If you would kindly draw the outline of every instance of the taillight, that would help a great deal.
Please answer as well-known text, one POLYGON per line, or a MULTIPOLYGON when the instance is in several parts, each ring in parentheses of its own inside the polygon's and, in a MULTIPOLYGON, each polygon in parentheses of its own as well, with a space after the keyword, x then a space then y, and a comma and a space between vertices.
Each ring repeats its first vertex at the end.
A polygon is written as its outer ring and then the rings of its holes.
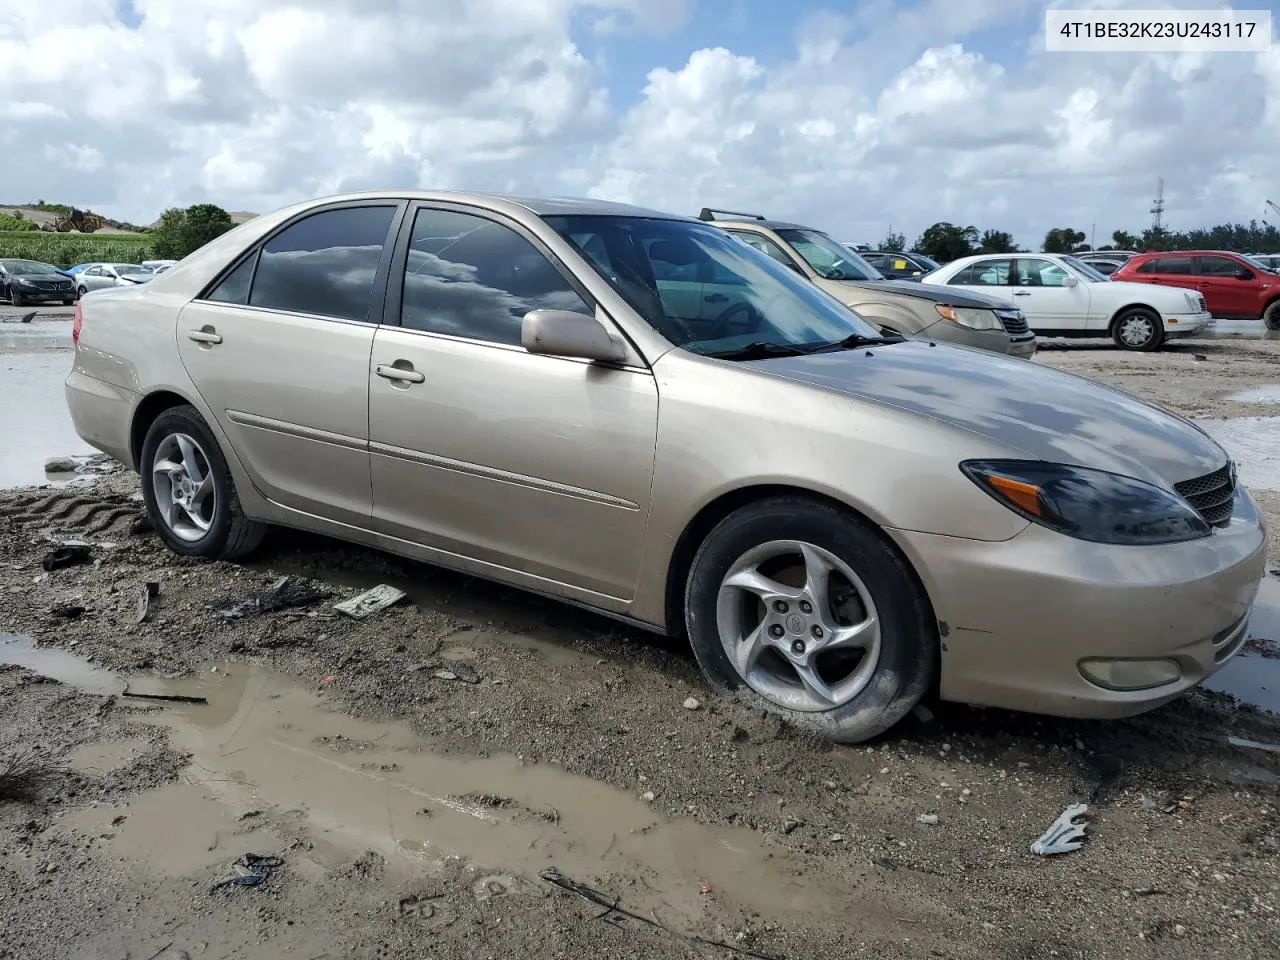
POLYGON ((73 323, 72 336, 73 344, 78 345, 78 342, 83 322, 82 304, 78 300, 75 306, 73 323))

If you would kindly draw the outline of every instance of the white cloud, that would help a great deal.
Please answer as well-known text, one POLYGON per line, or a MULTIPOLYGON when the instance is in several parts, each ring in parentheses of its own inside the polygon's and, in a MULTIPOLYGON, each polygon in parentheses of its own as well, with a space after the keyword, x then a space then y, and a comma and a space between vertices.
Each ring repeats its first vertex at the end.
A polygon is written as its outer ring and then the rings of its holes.
MULTIPOLYGON (((1190 226, 1261 215, 1263 196, 1280 194, 1272 160, 1280 151, 1280 46, 1260 55, 1107 56, 1045 53, 1042 5, 1026 0, 864 0, 846 14, 818 13, 802 21, 788 44, 754 56, 739 47, 749 32, 726 5, 724 36, 648 72, 641 90, 618 88, 586 47, 640 36, 674 43, 691 18, 694 0, 233 0, 133 0, 142 25, 132 30, 115 19, 115 0, 46 0, 0 5, 0 154, 6 158, 4 203, 54 198, 147 222, 165 206, 210 200, 231 209, 266 210, 307 196, 366 187, 430 186, 594 195, 691 213, 706 205, 755 210, 824 227, 846 239, 877 240, 892 226, 913 236, 939 218, 1009 230, 1030 246, 1052 225, 1142 228, 1157 176, 1165 176, 1171 225, 1190 226), (975 44, 975 33, 1013 26, 1022 32, 975 44)), ((1115 6, 1115 0, 1072 0, 1067 6, 1115 6)))

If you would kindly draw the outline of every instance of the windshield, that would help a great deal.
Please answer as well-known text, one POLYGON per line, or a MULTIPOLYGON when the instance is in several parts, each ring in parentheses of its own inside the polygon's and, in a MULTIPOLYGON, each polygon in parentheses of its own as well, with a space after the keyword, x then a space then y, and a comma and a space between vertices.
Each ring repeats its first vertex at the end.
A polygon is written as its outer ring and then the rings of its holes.
POLYGON ((1110 282, 1108 277, 1098 271, 1088 264, 1074 257, 1066 256, 1062 256, 1062 261, 1068 265, 1085 279, 1091 282, 1110 282))
POLYGON ((704 355, 728 354, 752 344, 809 351, 855 337, 877 338, 879 332, 842 304, 791 270, 718 228, 681 221, 632 217, 592 216, 547 216, 544 220, 580 252, 586 261, 661 335, 684 350, 704 355))
POLYGON ((150 272, 145 268, 136 264, 127 264, 118 263, 110 265, 118 274, 139 274, 150 272))
POLYGON ((6 271, 16 274, 54 274, 59 272, 55 266, 39 262, 21 259, 5 259, 0 261, 6 271))
POLYGON ((912 252, 910 257, 929 271, 933 271, 941 268, 941 264, 920 253, 912 252))
POLYGON ((856 253, 821 232, 801 229, 778 229, 776 234, 784 240, 823 278, 835 280, 884 280, 880 273, 856 253))

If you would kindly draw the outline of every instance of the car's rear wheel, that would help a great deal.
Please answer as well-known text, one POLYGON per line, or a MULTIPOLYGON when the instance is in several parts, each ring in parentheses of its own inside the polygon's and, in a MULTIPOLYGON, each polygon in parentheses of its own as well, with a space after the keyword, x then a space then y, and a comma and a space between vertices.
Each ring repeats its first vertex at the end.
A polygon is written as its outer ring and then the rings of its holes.
POLYGON ((1158 349, 1164 343, 1165 331, 1161 318, 1155 312, 1145 308, 1132 308, 1125 311, 1117 317, 1113 325, 1112 334, 1114 342, 1123 349, 1138 351, 1150 351, 1158 349))
POLYGON ((1269 305, 1264 312, 1263 319, 1266 329, 1271 330, 1280 330, 1280 299, 1269 305))
POLYGON ((725 518, 706 538, 693 560, 685 591, 685 622, 696 658, 712 687, 722 692, 736 692, 748 702, 785 717, 791 723, 840 742, 858 742, 876 736, 899 721, 930 687, 937 669, 939 643, 929 604, 907 563, 871 525, 835 505, 798 496, 783 496, 747 505, 725 518))
POLYGON ((180 555, 216 559, 230 559, 247 554, 259 545, 267 527, 244 515, 227 464, 211 431, 193 407, 183 405, 163 411, 149 427, 142 447, 140 465, 143 497, 151 524, 168 547, 180 555))

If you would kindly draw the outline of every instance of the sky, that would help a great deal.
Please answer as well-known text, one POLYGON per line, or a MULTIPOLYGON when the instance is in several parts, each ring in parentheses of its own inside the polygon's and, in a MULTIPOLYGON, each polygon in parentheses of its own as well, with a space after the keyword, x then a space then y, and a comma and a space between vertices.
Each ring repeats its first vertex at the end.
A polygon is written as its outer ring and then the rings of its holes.
MULTIPOLYGON (((130 0, 0 2, 0 203, 66 202, 131 222, 150 223, 167 207, 210 201, 233 211, 264 212, 303 199, 359 189, 429 188, 598 197, 694 215, 704 206, 757 212, 818 227, 847 242, 878 243, 892 229, 911 241, 936 220, 1003 230, 1036 249, 1048 228, 1070 226, 1105 242, 1112 230, 1149 227, 1157 179, 1164 177, 1167 226, 1174 229, 1267 218, 1263 200, 1280 198, 1280 39, 1269 53, 1165 54, 1074 54, 1045 52, 1045 8, 1213 7, 1213 0, 1053 0, 842 0, 130 0)), ((1269 9, 1280 26, 1280 0, 1244 0, 1243 9, 1269 9)))

